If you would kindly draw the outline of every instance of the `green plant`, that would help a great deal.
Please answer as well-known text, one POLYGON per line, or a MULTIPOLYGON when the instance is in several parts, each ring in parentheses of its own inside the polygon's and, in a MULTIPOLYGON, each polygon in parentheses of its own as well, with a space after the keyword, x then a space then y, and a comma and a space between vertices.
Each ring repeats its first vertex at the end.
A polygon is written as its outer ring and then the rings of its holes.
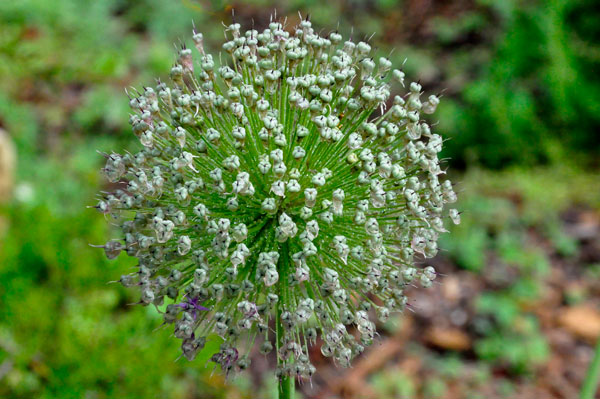
MULTIPOLYGON (((258 338, 263 354, 276 348, 281 398, 293 395, 295 378, 310 378, 315 370, 308 357, 308 346, 315 343, 319 331, 322 339, 321 353, 345 367, 375 339, 375 326, 367 313, 372 308, 382 322, 388 319, 390 312, 403 310, 407 301, 403 288, 413 280, 428 288, 437 275, 433 267, 414 268, 415 252, 427 258, 437 255, 437 236, 444 231, 444 205, 457 200, 450 180, 439 181, 443 173, 437 156, 443 141, 420 116, 434 112, 440 99, 433 95, 422 101, 420 84, 411 82, 407 96, 395 96, 388 111, 385 105, 393 87, 404 86, 404 74, 383 57, 374 63, 369 43, 346 41, 335 31, 325 38, 316 33, 308 20, 302 21, 291 34, 275 21, 263 32, 252 30, 243 33, 235 22, 225 29, 229 39, 222 47, 230 57, 230 65, 217 66, 213 57, 204 50, 204 35, 195 32, 193 40, 201 59, 196 63, 189 48, 183 47, 170 74, 172 85, 161 82, 132 96, 130 121, 143 149, 136 153, 108 154, 104 173, 112 183, 126 182, 126 187, 103 195, 95 208, 120 222, 122 237, 102 245, 109 259, 117 257, 122 250, 139 261, 138 272, 120 277, 123 285, 140 287, 140 304, 161 307, 165 323, 174 324, 175 336, 182 339, 183 356, 192 361, 208 342, 220 341, 220 349, 210 358, 227 373, 249 367, 246 351, 258 338), (357 326, 360 341, 347 331, 348 326, 357 326), (269 322, 275 320, 275 344, 269 322)), ((452 208, 447 215, 456 224, 460 222, 460 214, 452 208)))
POLYGON ((417 390, 411 377, 400 370, 389 370, 381 373, 374 377, 372 382, 375 389, 380 395, 382 397, 392 397, 400 399, 408 399, 416 397, 417 390))
POLYGON ((595 349, 593 358, 589 366, 581 391, 580 399, 593 399, 598 388, 598 384, 600 377, 600 340, 597 341, 595 349))
POLYGON ((460 50, 451 56, 448 69, 452 68, 452 78, 460 77, 465 80, 457 96, 440 105, 440 131, 451 138, 445 147, 444 156, 450 156, 458 164, 477 164, 499 169, 515 164, 528 165, 560 161, 573 154, 579 162, 593 163, 598 149, 598 141, 594 134, 600 124, 597 110, 600 105, 600 79, 590 72, 597 69, 600 61, 598 43, 598 13, 593 11, 594 2, 589 0, 565 1, 549 1, 542 3, 525 3, 514 0, 500 2, 480 1, 479 8, 435 25, 435 31, 440 39, 452 44, 464 44, 465 35, 470 38, 468 54, 465 58, 460 50), (484 23, 470 25, 467 21, 483 19, 484 23))

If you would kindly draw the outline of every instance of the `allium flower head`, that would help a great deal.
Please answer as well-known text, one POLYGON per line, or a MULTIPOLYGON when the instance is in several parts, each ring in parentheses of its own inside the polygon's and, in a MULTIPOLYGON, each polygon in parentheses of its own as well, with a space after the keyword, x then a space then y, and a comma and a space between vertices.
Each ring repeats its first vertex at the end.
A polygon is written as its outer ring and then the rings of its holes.
MULTIPOLYGON (((415 254, 426 258, 436 256, 438 234, 444 232, 444 205, 457 199, 449 180, 444 180, 438 156, 443 141, 421 117, 434 112, 440 100, 434 94, 423 100, 419 83, 409 83, 407 95, 390 96, 404 87, 404 74, 383 57, 375 62, 369 43, 346 41, 336 32, 321 37, 306 19, 290 32, 274 21, 262 33, 252 29, 243 33, 235 22, 227 28, 223 50, 231 57, 219 67, 203 47, 203 36, 196 32, 193 37, 197 53, 184 47, 170 73, 171 84, 161 82, 131 99, 131 125, 142 146, 136 154, 108 154, 104 171, 110 182, 127 182, 127 187, 105 195, 96 207, 106 214, 120 215, 123 236, 104 245, 107 257, 114 258, 123 250, 140 261, 137 273, 121 276, 121 283, 141 289, 140 303, 164 308, 164 322, 173 324, 175 337, 182 339, 182 353, 191 361, 209 338, 222 340, 221 349, 211 358, 227 372, 247 367, 249 347, 256 341, 264 354, 276 348, 279 374, 308 379, 315 371, 308 358, 308 347, 320 340, 321 353, 345 367, 376 338, 375 317, 382 321, 406 307, 405 287, 410 284, 431 285, 437 274, 432 267, 415 267, 415 254)), ((460 215, 451 209, 448 216, 458 224, 460 215)))

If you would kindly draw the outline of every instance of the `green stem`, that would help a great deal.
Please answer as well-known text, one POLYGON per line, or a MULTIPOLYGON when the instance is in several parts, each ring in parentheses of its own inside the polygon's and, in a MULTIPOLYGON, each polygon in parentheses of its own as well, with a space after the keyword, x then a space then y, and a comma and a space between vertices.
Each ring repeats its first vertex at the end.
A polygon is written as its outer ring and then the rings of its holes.
POLYGON ((294 378, 286 376, 281 378, 279 382, 279 399, 294 399, 295 393, 294 378))
MULTIPOLYGON (((295 389, 295 383, 294 378, 287 376, 282 376, 279 381, 279 390, 278 388, 279 395, 279 399, 294 399, 295 389)), ((277 343, 277 351, 283 344, 283 327, 280 321, 281 313, 281 297, 277 304, 277 317, 276 321, 277 343)))
POLYGON ((593 399, 597 390, 599 377, 600 377, 600 337, 596 344, 594 356, 591 362, 586 375, 582 388, 580 396, 581 399, 593 399))
MULTIPOLYGON (((284 291, 283 281, 287 281, 287 265, 286 260, 288 247, 287 243, 283 246, 283 250, 280 256, 279 265, 280 278, 279 285, 279 300, 277 303, 276 334, 277 344, 277 353, 278 353, 283 344, 283 339, 284 335, 283 326, 281 322, 281 316, 284 299, 283 291, 284 291)), ((286 376, 282 376, 279 381, 279 399, 294 399, 295 393, 295 382, 293 377, 286 376)))

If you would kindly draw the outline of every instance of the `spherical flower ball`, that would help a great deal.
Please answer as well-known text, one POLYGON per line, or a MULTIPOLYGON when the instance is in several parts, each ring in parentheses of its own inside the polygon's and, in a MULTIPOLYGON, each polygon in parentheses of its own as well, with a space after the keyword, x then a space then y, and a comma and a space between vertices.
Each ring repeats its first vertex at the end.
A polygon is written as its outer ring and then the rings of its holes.
POLYGON ((265 354, 275 349, 279 375, 309 379, 315 371, 307 352, 319 340, 321 353, 345 368, 376 338, 376 318, 384 322, 392 312, 401 312, 407 306, 406 285, 430 286, 437 275, 433 267, 416 267, 415 256, 426 258, 436 256, 438 235, 445 231, 443 219, 461 220, 457 210, 445 211, 445 204, 457 200, 438 158, 443 141, 421 117, 434 112, 440 100, 433 94, 424 99, 420 84, 408 83, 408 93, 391 98, 392 91, 404 90, 404 74, 386 58, 373 59, 369 43, 346 41, 336 32, 321 37, 306 19, 289 31, 276 21, 263 31, 240 31, 239 23, 227 26, 222 66, 204 50, 202 34, 194 33, 195 51, 183 47, 170 73, 170 83, 159 82, 131 98, 131 125, 140 145, 138 153, 108 154, 104 172, 110 182, 123 184, 121 189, 102 195, 96 209, 119 220, 122 235, 102 246, 110 259, 124 251, 139 261, 137 273, 121 276, 120 283, 140 289, 140 304, 156 306, 181 342, 182 354, 191 361, 209 340, 220 340, 220 349, 211 358, 227 373, 249 367, 249 351, 255 342, 265 354))

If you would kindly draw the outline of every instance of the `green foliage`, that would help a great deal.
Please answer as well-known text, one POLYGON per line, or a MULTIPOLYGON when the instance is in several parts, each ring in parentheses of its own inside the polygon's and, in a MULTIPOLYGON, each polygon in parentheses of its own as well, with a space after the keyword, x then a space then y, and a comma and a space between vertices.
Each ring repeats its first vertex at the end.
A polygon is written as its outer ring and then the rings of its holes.
POLYGON ((486 264, 486 252, 489 248, 491 243, 489 235, 505 229, 509 222, 513 208, 512 204, 504 198, 485 197, 477 193, 472 193, 473 195, 466 194, 461 202, 463 214, 460 227, 452 228, 452 237, 442 236, 442 246, 451 253, 458 265, 472 271, 480 271, 486 264))
MULTIPOLYGON (((530 317, 520 317, 513 320, 515 326, 511 328, 498 330, 476 342, 475 350, 477 354, 481 359, 495 363, 506 363, 512 371, 516 373, 522 373, 531 372, 534 367, 538 366, 548 359, 549 353, 549 348, 536 323, 535 319, 530 317)), ((495 306, 503 305, 501 303, 496 303, 495 306)))
POLYGON ((541 278, 548 272, 549 264, 544 255, 537 250, 523 247, 522 242, 518 235, 502 232, 497 239, 497 252, 502 262, 517 268, 516 280, 506 279, 510 272, 502 263, 492 272, 495 282, 506 285, 501 289, 487 292, 477 299, 476 308, 479 317, 490 317, 489 322, 478 324, 479 332, 482 336, 475 344, 475 351, 481 359, 496 363, 505 363, 514 373, 523 373, 530 372, 548 358, 549 348, 537 324, 537 319, 523 308, 528 304, 535 303, 541 293, 541 278))
POLYGON ((401 399, 410 399, 416 397, 416 388, 414 383, 411 378, 400 370, 387 370, 374 376, 372 383, 378 394, 382 397, 391 397, 401 399))
MULTIPOLYGON (((480 49, 484 55, 484 64, 474 56, 468 61, 477 71, 475 79, 465 85, 458 98, 441 103, 440 128, 452 138, 446 147, 446 154, 459 163, 476 163, 495 168, 502 168, 514 163, 529 164, 543 163, 575 153, 579 159, 591 161, 600 148, 595 132, 600 125, 600 79, 590 71, 598 69, 600 63, 597 28, 600 17, 591 7, 592 1, 586 0, 570 2, 558 0, 538 3, 526 3, 515 1, 485 2, 491 9, 494 20, 481 25, 471 13, 455 22, 438 25, 437 33, 441 40, 454 43, 462 37, 460 33, 483 34, 482 26, 494 25, 491 49, 480 49), (567 145, 556 153, 557 143, 567 145)), ((470 68, 462 63, 463 73, 470 68)))
POLYGON ((430 378, 427 382, 423 387, 423 396, 426 398, 441 398, 446 397, 447 389, 446 383, 442 379, 438 378, 430 378))

